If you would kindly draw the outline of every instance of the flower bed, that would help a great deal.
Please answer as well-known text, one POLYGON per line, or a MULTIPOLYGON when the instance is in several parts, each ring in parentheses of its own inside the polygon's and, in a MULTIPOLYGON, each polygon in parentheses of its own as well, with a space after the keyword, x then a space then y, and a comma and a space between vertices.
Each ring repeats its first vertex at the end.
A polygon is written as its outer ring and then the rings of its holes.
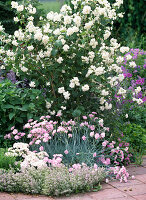
MULTIPOLYGON (((12 0, 12 8, 16 10, 17 16, 13 19, 21 25, 19 30, 15 31, 13 36, 8 35, 4 32, 4 28, 0 25, 0 31, 2 43, 0 51, 2 60, 1 71, 2 75, 1 79, 8 78, 11 74, 16 75, 12 81, 16 83, 13 86, 8 80, 3 80, 0 85, 5 94, 0 93, 2 101, 9 104, 1 106, 3 118, 2 125, 9 119, 12 123, 4 137, 5 141, 11 141, 12 145, 5 154, 8 158, 13 156, 16 161, 13 168, 0 170, 0 191, 35 193, 50 195, 59 195, 83 191, 93 190, 94 187, 100 188, 99 183, 105 178, 109 179, 113 177, 126 182, 129 175, 124 165, 128 165, 134 157, 131 146, 127 138, 127 131, 124 136, 121 132, 129 116, 128 109, 129 104, 136 107, 144 108, 145 97, 144 90, 144 68, 139 70, 139 57, 145 55, 145 52, 137 50, 129 50, 129 47, 121 47, 117 40, 111 37, 112 24, 115 19, 123 15, 117 12, 120 8, 122 1, 117 1, 111 5, 107 0, 101 1, 100 0, 82 1, 78 0, 62 7, 59 13, 49 12, 45 18, 41 17, 37 24, 35 24, 33 15, 38 11, 27 0, 23 6, 12 0), (25 99, 20 103, 20 98, 25 99), (135 78, 130 82, 128 79, 135 78), (15 122, 19 122, 19 127, 15 122), (138 57, 138 61, 134 60, 138 57), (117 133, 117 128, 120 128, 117 133)), ((140 129, 143 136, 143 129, 140 129)))

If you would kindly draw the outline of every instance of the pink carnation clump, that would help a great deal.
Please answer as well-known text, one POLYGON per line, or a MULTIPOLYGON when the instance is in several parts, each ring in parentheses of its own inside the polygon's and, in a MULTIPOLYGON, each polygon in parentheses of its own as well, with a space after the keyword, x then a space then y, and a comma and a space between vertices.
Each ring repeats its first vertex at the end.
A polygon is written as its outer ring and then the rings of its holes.
POLYGON ((124 182, 122 181, 127 182, 129 175, 129 174, 125 167, 123 165, 121 168, 117 166, 118 167, 111 167, 111 172, 112 170, 115 176, 116 174, 116 179, 120 180, 120 182, 124 182))

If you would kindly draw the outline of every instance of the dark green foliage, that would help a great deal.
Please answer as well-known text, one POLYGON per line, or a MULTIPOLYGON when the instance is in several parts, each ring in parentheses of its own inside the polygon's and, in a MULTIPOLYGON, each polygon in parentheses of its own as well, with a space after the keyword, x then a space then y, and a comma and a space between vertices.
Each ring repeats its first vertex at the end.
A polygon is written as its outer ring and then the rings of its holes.
POLYGON ((127 140, 128 144, 129 142, 134 151, 141 153, 139 152, 144 152, 144 151, 146 147, 146 129, 144 129, 139 125, 132 123, 130 124, 126 124, 128 125, 124 126, 123 131, 124 136, 126 137, 126 142, 127 140))
MULTIPOLYGON (((1 21, 7 33, 12 34, 18 27, 18 25, 15 25, 14 21, 13 20, 14 16, 15 18, 15 14, 13 10, 11 10, 11 0, 0 0, 0 23, 1 21)), ((20 0, 16 0, 18 1, 20 0)))
MULTIPOLYGON (((124 18, 119 19, 118 21, 114 23, 113 35, 117 38, 119 38, 120 43, 122 38, 122 41, 123 45, 131 44, 133 46, 129 46, 132 47, 135 45, 135 47, 139 47, 144 48, 144 41, 141 43, 140 44, 140 40, 144 40, 145 37, 144 36, 146 29, 146 19, 145 21, 146 13, 146 1, 144 0, 124 0, 123 7, 120 11, 124 12, 124 18), (135 40, 135 44, 134 44, 133 43, 133 39, 135 40)), ((116 1, 114 0, 109 0, 110 3, 114 3, 116 1)))
POLYGON ((10 80, 5 79, 4 81, 0 82, 0 146, 2 145, 4 141, 3 136, 10 131, 10 128, 15 125, 17 127, 19 127, 22 131, 22 124, 26 123, 28 119, 33 118, 40 116, 43 112, 44 111, 45 101, 43 96, 42 95, 40 90, 27 88, 18 88, 17 84, 12 84, 10 80))

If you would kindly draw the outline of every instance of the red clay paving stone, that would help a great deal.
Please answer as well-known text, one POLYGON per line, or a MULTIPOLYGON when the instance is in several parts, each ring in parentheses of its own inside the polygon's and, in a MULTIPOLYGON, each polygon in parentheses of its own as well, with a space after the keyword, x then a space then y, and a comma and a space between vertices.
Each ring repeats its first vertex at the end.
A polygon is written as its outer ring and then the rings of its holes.
POLYGON ((1 193, 0 191, 0 200, 15 200, 14 197, 13 198, 10 194, 6 193, 1 193))
POLYGON ((39 195, 27 195, 19 193, 20 194, 14 194, 13 192, 12 196, 13 196, 15 200, 28 200, 26 199, 31 200, 54 200, 52 199, 54 198, 45 196, 39 195))
POLYGON ((144 183, 146 183, 146 174, 142 174, 144 175, 135 175, 135 179, 136 179, 144 183))
MULTIPOLYGON (((131 186, 139 184, 140 184, 144 183, 138 179, 139 180, 128 180, 128 182, 126 183, 124 182, 120 183, 120 181, 115 181, 109 182, 110 185, 117 188, 120 187, 122 187, 127 186, 125 187, 130 186, 131 186)), ((138 175, 141 176, 143 175, 138 175)))
POLYGON ((128 173, 131 175, 137 175, 146 174, 146 168, 142 167, 129 167, 131 168, 126 168, 128 169, 128 173))
POLYGON ((114 188, 113 187, 112 185, 105 183, 103 183, 101 184, 102 188, 101 190, 110 189, 114 188))
POLYGON ((121 191, 126 193, 127 194, 132 196, 137 195, 141 195, 146 194, 146 184, 139 184, 137 185, 131 186, 125 187, 127 186, 123 187, 122 187, 117 188, 121 191))
MULTIPOLYGON (((130 196, 126 196, 128 197, 116 198, 117 199, 114 198, 113 200, 136 200, 136 199, 130 196)), ((105 200, 107 199, 102 199, 105 200)))
POLYGON ((125 193, 118 190, 114 188, 112 189, 108 189, 100 191, 93 193, 93 192, 88 195, 94 199, 92 200, 110 200, 108 199, 112 200, 120 198, 123 198, 128 196, 130 195, 125 194, 125 193))
POLYGON ((137 195, 133 197, 137 200, 146 200, 146 194, 142 195, 137 195))
POLYGON ((93 200, 93 198, 88 195, 88 193, 84 194, 72 195, 68 197, 59 197, 57 198, 56 196, 55 200, 93 200))
POLYGON ((142 166, 146 167, 146 158, 144 159, 143 160, 142 166))

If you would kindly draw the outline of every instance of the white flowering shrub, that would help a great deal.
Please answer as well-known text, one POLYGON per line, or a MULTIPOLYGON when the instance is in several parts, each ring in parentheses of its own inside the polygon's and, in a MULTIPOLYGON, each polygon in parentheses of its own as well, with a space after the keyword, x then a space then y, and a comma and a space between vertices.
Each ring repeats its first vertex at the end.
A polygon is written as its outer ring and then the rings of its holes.
MULTIPOLYGON (((115 93, 115 88, 124 78, 120 65, 123 61, 123 57, 119 55, 120 44, 118 44, 116 39, 110 37, 112 28, 113 21, 122 16, 122 15, 116 13, 123 1, 118 0, 111 6, 107 0, 72 0, 69 6, 64 4, 59 13, 49 12, 46 18, 39 17, 41 18, 36 27, 33 21, 36 10, 31 4, 27 3, 20 5, 16 2, 12 1, 12 8, 16 10, 17 16, 14 20, 21 23, 23 25, 12 35, 6 35, 2 26, 0 26, 2 45, 0 50, 0 54, 3 61, 0 69, 5 71, 13 70, 19 78, 21 80, 28 79, 30 88, 39 88, 45 93, 46 103, 46 113, 53 115, 57 114, 61 115, 63 111, 65 116, 78 116, 89 111, 95 111, 99 114, 103 111, 111 110, 114 105, 110 102, 115 93)), ((118 92, 118 95, 126 96, 126 90, 121 87, 118 92)), ((127 52, 130 49, 126 47, 121 47, 121 53, 127 52)))

